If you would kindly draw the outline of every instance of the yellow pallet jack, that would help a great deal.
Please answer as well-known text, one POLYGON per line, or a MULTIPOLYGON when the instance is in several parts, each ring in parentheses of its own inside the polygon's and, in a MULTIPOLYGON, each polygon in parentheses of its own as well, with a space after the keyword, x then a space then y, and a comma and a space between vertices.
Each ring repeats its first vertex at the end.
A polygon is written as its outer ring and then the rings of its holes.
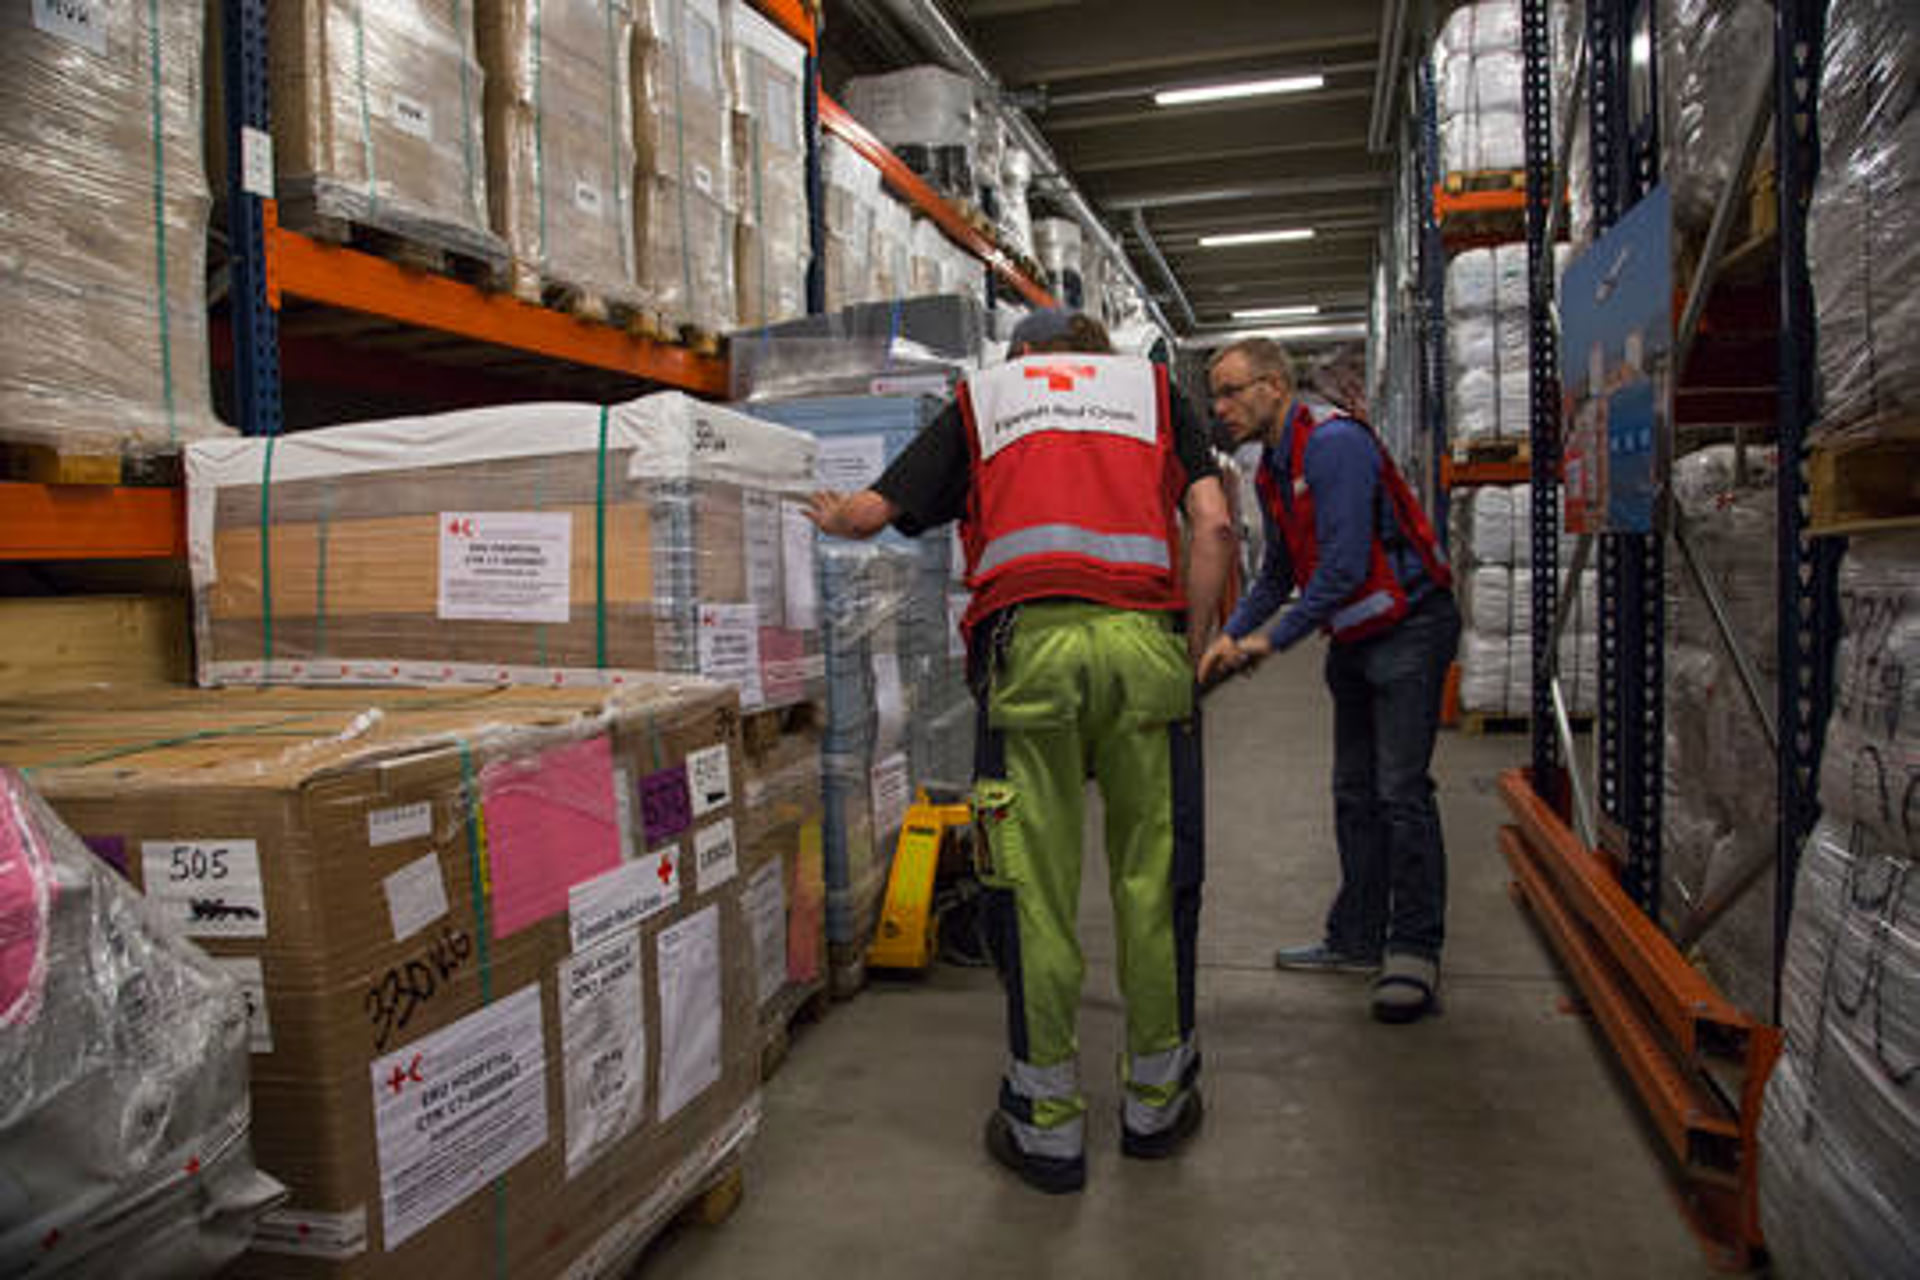
POLYGON ((924 971, 931 965, 938 951, 940 914, 936 907, 936 887, 944 874, 949 878, 971 875, 972 814, 964 793, 920 787, 907 810, 896 848, 880 919, 865 961, 869 968, 924 971))

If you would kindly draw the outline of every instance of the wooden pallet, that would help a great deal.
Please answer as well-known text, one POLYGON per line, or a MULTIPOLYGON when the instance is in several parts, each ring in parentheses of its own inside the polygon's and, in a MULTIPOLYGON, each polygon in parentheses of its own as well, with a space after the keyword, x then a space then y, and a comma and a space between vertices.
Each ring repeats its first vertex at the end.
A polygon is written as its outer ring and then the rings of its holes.
POLYGON ((360 251, 411 269, 442 276, 493 292, 510 292, 514 282, 510 263, 503 250, 483 249, 478 234, 438 240, 425 230, 403 230, 342 215, 309 196, 282 197, 277 212, 280 224, 320 242, 360 251))
POLYGON ((1464 466, 1503 463, 1525 464, 1530 461, 1530 441, 1524 438, 1503 438, 1490 440, 1476 440, 1454 444, 1453 457, 1455 464, 1464 466))
POLYGON ((823 1020, 833 1003, 823 979, 803 986, 791 985, 777 996, 762 1016, 761 1076, 763 1082, 771 1080, 785 1063, 795 1039, 805 1028, 823 1020))
POLYGON ((1853 534, 1920 526, 1920 435, 1909 420, 1888 425, 1890 430, 1836 440, 1816 448, 1810 454, 1810 530, 1817 535, 1853 534))
POLYGON ((627 330, 657 343, 686 347, 697 355, 710 358, 719 356, 725 345, 725 336, 699 327, 674 320, 661 313, 637 308, 626 326, 627 330))
POLYGON ((1448 194, 1458 195, 1470 192, 1495 191, 1516 191, 1524 193, 1526 186, 1526 170, 1522 168, 1452 172, 1443 175, 1443 188, 1448 194))
POLYGON ((744 1198, 744 1176, 742 1166, 737 1157, 723 1166, 706 1187, 695 1195, 675 1216, 673 1225, 715 1227, 727 1221, 737 1209, 744 1198))
POLYGON ((522 302, 560 312, 585 321, 609 325, 630 332, 639 332, 643 323, 643 309, 633 301, 614 298, 594 288, 546 275, 529 263, 517 260, 506 269, 510 292, 522 302))
POLYGON ((83 443, 54 440, 11 440, 4 438, 4 428, 0 428, 0 479, 58 485, 120 486, 166 486, 181 483, 182 465, 179 449, 128 443, 117 444, 91 437, 83 443))

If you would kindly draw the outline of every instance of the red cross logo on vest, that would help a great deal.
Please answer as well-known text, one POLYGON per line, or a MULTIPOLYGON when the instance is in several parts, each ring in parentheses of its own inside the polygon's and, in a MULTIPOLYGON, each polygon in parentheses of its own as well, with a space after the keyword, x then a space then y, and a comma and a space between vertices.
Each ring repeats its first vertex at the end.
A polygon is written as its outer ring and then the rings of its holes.
POLYGON ((1023 373, 1025 378, 1031 380, 1044 378, 1050 391, 1073 391, 1077 379, 1094 377, 1097 371, 1094 365, 1080 364, 1050 363, 1024 366, 1023 373))

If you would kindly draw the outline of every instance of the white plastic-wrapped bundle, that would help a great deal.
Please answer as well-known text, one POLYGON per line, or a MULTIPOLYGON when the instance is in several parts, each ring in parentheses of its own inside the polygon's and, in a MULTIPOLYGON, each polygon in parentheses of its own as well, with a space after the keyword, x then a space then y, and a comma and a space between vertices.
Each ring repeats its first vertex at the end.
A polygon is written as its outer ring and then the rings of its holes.
POLYGON ((1673 0, 1655 7, 1659 29, 1659 69, 1662 99, 1662 171, 1672 189, 1674 226, 1682 239, 1697 240, 1705 234, 1721 191, 1734 176, 1747 124, 1743 114, 1756 84, 1767 81, 1773 73, 1773 27, 1771 6, 1764 0, 1673 0))
POLYGON ((0 1161, 7 1195, 0 1202, 0 1271, 14 1275, 154 1278, 215 1273, 249 1246, 257 1219, 285 1194, 277 1182, 256 1171, 250 1149, 248 1001, 233 977, 191 944, 57 817, 16 771, 0 768, 0 1161))
POLYGON ((907 205, 883 191, 876 202, 872 246, 874 262, 874 300, 887 300, 913 296, 913 214, 907 205))
POLYGON ((1025 148, 1009 145, 1004 153, 1001 171, 1001 216, 998 224, 1004 246, 1017 254, 1034 257, 1034 239, 1028 200, 1033 178, 1033 160, 1025 148))
POLYGON ((546 285, 566 285, 611 301, 638 302, 632 191, 634 152, 628 53, 633 27, 629 5, 615 0, 566 5, 543 4, 538 0, 479 0, 475 7, 479 54, 485 71, 486 173, 493 224, 513 255, 513 285, 520 296, 539 301, 546 285))
POLYGON ((1068 219, 1047 218, 1033 222, 1036 259, 1046 275, 1051 292, 1066 306, 1077 308, 1084 306, 1087 292, 1087 272, 1080 225, 1068 219))
MULTIPOLYGON (((1463 633, 1459 658, 1461 673, 1459 696, 1461 709, 1470 713, 1517 716, 1530 714, 1532 702, 1532 639, 1528 631, 1503 634, 1469 631, 1463 633)), ((1598 678, 1597 638, 1592 631, 1569 631, 1562 636, 1559 665, 1562 687, 1571 715, 1592 715, 1595 708, 1598 678)))
POLYGON ((16 4, 0 12, 0 307, 8 319, 8 337, 0 346, 0 438, 74 454, 101 455, 158 447, 219 431, 209 408, 204 260, 208 198, 202 155, 202 9, 197 4, 81 6, 98 24, 62 23, 56 6, 16 4))
POLYGON ((734 82, 734 147, 739 218, 736 269, 739 321, 743 327, 764 326, 807 314, 807 278, 811 255, 806 169, 807 148, 804 121, 806 48, 740 0, 730 0, 726 7, 734 82))
POLYGON ((1524 117, 1519 110, 1485 109, 1444 120, 1440 127, 1441 164, 1446 172, 1472 172, 1519 169, 1525 166, 1524 117))
POLYGON ((1451 333, 1452 323, 1462 318, 1481 315, 1492 310, 1495 304, 1497 257, 1494 248, 1478 248, 1461 252, 1452 258, 1447 267, 1445 304, 1451 333))
POLYGON ((823 138, 821 148, 826 237, 824 266, 826 306, 830 312, 874 298, 872 247, 875 215, 881 198, 880 171, 840 138, 829 135, 823 138))
MULTIPOLYGON (((1732 445, 1717 445, 1688 454, 1675 461, 1672 481, 1675 501, 1686 522, 1690 538, 1705 573, 1713 580, 1746 655, 1764 675, 1777 669, 1776 641, 1778 620, 1776 573, 1774 451, 1769 447, 1746 448, 1744 475, 1741 468, 1741 451, 1732 445)), ((1706 601, 1676 554, 1668 563, 1668 642, 1721 651, 1723 645, 1706 601)))
MULTIPOLYGON (((1463 612, 1467 629, 1488 634, 1529 632, 1532 626, 1534 575, 1532 569, 1482 564, 1465 572, 1461 585, 1463 612)), ((1580 592, 1571 601, 1573 615, 1566 624, 1569 631, 1591 634, 1597 630, 1597 577, 1591 567, 1582 575, 1580 592)))
MULTIPOLYGON (((1532 564, 1532 489, 1530 484, 1477 486, 1455 491, 1453 509, 1457 513, 1454 518, 1455 558, 1465 564, 1488 564, 1527 567, 1532 564)), ((1563 574, 1568 566, 1573 541, 1561 529, 1558 568, 1563 574)))
POLYGON ((1895 534, 1853 539, 1841 567, 1842 634, 1835 658, 1834 705, 1822 759, 1821 802, 1827 812, 1844 814, 1875 837, 1888 851, 1920 859, 1920 535, 1895 534))
POLYGON ((1906 0, 1835 0, 1829 11, 1820 101, 1822 165, 1808 217, 1808 257, 1816 303, 1824 429, 1837 429, 1884 414, 1910 413, 1920 406, 1920 293, 1912 285, 1920 266, 1920 236, 1914 232, 1920 204, 1920 10, 1906 0))
POLYGON ((1761 1117, 1760 1212, 1769 1247, 1782 1273, 1811 1278, 1913 1275, 1920 1271, 1920 1096, 1914 1088, 1920 1055, 1920 892, 1910 859, 1886 850, 1842 815, 1828 814, 1816 828, 1802 853, 1783 976, 1784 1052, 1772 1072, 1761 1117))
POLYGON ((1521 8, 1518 0, 1482 0, 1478 3, 1461 6, 1448 19, 1436 41, 1436 55, 1444 58, 1464 54, 1478 54, 1520 49, 1521 43, 1521 8))
POLYGON ((847 110, 890 147, 903 162, 941 192, 970 202, 976 197, 974 84, 966 77, 936 65, 924 65, 876 76, 856 77, 847 81, 841 95, 847 110))
POLYGON ((356 0, 286 0, 271 7, 271 61, 274 137, 283 217, 303 207, 325 217, 343 219, 489 259, 503 256, 504 248, 489 226, 483 108, 484 74, 477 58, 473 7, 451 0, 373 6, 356 0))
POLYGON ((1447 328, 1449 355, 1450 440, 1455 445, 1526 439, 1531 429, 1528 258, 1525 244, 1511 243, 1461 254, 1449 267, 1447 328))

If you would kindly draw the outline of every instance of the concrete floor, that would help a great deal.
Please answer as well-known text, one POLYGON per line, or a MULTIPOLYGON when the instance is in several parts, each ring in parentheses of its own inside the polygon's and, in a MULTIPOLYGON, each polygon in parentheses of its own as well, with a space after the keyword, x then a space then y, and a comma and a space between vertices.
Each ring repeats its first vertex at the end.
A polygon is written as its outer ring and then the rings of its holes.
POLYGON ((1505 814, 1492 782, 1527 751, 1525 738, 1443 736, 1435 764, 1452 861, 1444 1016, 1399 1029, 1370 1020, 1363 977, 1280 974, 1269 966, 1274 945, 1314 939, 1336 877, 1329 794, 1331 715, 1315 642, 1214 698, 1207 731, 1210 863, 1199 953, 1206 1128, 1177 1162, 1122 1161, 1117 1150, 1115 1063, 1121 1026, 1099 848, 1089 847, 1081 928, 1090 973, 1082 1016, 1083 1075, 1090 1094, 1088 1187, 1082 1195, 1051 1199, 1028 1190, 986 1158, 979 1139, 1003 1057, 1003 1005, 991 973, 942 968, 920 983, 878 983, 804 1032, 765 1095, 765 1123, 747 1161, 745 1201, 721 1228, 677 1231, 652 1251, 639 1273, 648 1280, 687 1277, 1209 1277, 1703 1277, 1712 1274, 1674 1207, 1650 1133, 1594 1029, 1564 1008, 1569 987, 1528 919, 1510 898, 1494 835, 1505 814))

